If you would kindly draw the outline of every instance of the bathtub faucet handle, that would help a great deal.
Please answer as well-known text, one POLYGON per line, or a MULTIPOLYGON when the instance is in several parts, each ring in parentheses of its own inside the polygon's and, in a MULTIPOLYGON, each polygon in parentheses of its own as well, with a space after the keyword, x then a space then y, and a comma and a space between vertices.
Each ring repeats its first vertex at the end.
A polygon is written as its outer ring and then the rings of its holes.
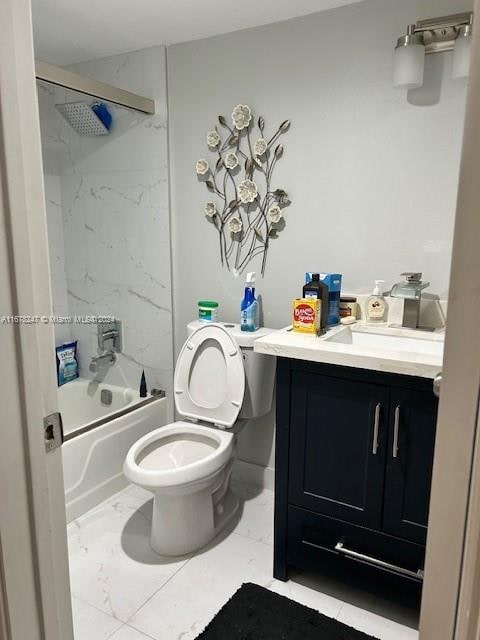
POLYGON ((118 352, 122 352, 122 324, 120 320, 115 319, 110 322, 97 323, 97 331, 98 347, 101 353, 104 353, 112 351, 118 352))
POLYGON ((119 334, 118 330, 114 329, 108 331, 106 331, 102 333, 103 339, 105 340, 112 339, 110 340, 115 340, 115 339, 119 334))
POLYGON ((92 357, 89 366, 89 371, 92 373, 98 373, 103 364, 113 365, 116 361, 116 355, 114 351, 109 351, 101 355, 92 357))

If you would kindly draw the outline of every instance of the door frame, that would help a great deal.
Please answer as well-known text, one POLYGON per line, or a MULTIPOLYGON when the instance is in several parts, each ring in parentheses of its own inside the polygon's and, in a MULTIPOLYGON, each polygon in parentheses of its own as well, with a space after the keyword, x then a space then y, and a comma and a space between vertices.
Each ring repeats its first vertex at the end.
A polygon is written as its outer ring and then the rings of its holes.
MULTIPOLYGON (((478 611, 480 588, 480 550, 477 543, 480 538, 480 434, 477 421, 480 384, 480 344, 477 333, 480 310, 480 255, 477 242, 480 234, 478 167, 480 162, 480 35, 474 28, 472 61, 454 238, 442 395, 439 410, 420 632, 420 639, 471 640, 478 637, 478 611)), ((50 324, 30 326, 0 326, 2 435, 10 444, 0 450, 0 629, 9 640, 73 640, 66 543, 64 498, 60 451, 45 455, 42 428, 42 417, 57 410, 53 361, 53 328, 50 324)), ((0 301, 3 313, 50 315, 51 300, 39 125, 36 99, 30 0, 1 0, 0 7, 0 301)), ((480 13, 480 0, 475 0, 475 14, 480 13)))
MULTIPOLYGON (((480 314, 480 251, 478 245, 480 234, 480 182, 478 172, 480 163, 480 37, 476 19, 473 30, 472 54, 465 122, 452 256, 444 362, 439 407, 427 543, 425 575, 420 625, 420 639, 473 640, 478 637, 478 615, 480 587, 480 550, 478 545, 480 538, 479 494, 480 490, 480 434, 478 430, 478 412, 480 385, 480 342, 478 334, 478 318, 480 314)), ((474 16, 480 15, 480 0, 475 0, 474 16)))
MULTIPOLYGON (((66 531, 65 507, 61 449, 46 454, 43 430, 43 417, 58 411, 57 402, 53 327, 51 323, 41 321, 33 324, 0 323, 0 330, 0 395, 2 439, 0 450, 0 629, 8 640, 73 640, 66 531)), ((30 0, 1 0, 0 5, 0 316, 51 316, 52 305, 39 120, 36 91, 30 0)))

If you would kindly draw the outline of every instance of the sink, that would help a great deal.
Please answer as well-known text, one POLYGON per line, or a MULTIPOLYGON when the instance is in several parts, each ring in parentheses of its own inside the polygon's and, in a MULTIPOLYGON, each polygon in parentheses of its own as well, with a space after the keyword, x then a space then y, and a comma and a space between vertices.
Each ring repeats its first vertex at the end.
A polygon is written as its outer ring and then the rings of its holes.
POLYGON ((383 323, 379 326, 359 322, 352 325, 338 325, 329 329, 326 334, 318 337, 314 335, 293 332, 291 326, 273 332, 254 341, 254 352, 281 357, 355 368, 433 379, 442 369, 445 329, 441 328, 430 331, 406 328, 383 323))
POLYGON ((383 328, 383 330, 376 330, 376 328, 362 327, 345 327, 345 329, 325 338, 325 342, 350 345, 362 348, 381 350, 396 351, 437 356, 442 356, 444 347, 443 336, 436 334, 426 334, 421 331, 383 328))
POLYGON ((379 326, 359 322, 353 325, 338 325, 329 329, 326 334, 318 337, 314 335, 293 332, 291 326, 257 339, 254 343, 254 350, 258 353, 315 362, 433 379, 442 368, 445 329, 426 331, 389 325, 385 323, 379 326))

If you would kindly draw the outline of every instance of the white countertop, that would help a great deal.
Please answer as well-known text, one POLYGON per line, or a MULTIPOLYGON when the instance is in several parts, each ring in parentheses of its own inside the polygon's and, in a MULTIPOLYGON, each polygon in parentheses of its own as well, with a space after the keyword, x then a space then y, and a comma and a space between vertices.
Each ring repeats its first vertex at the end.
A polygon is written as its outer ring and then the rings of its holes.
POLYGON ((434 378, 442 369, 443 353, 444 329, 427 332, 420 330, 396 328, 384 324, 377 326, 358 322, 351 326, 339 325, 330 329, 322 336, 293 332, 290 327, 275 331, 254 341, 254 350, 259 353, 315 362, 430 378, 434 378), (377 337, 382 346, 375 346, 350 343, 352 333, 359 334, 369 334, 372 341, 377 337), (398 337, 409 345, 408 350, 404 346, 400 350, 398 337), (388 337, 392 338, 392 345, 388 344, 388 337), (428 353, 429 349, 439 353, 428 353))

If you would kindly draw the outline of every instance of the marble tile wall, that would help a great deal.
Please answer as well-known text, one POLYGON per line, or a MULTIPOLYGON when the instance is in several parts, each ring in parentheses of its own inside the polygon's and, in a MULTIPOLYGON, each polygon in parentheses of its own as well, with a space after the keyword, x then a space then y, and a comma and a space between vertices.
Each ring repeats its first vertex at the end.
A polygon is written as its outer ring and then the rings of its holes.
MULTIPOLYGON (((49 251, 52 279, 51 279, 53 302, 53 314, 62 318, 69 317, 69 304, 67 290, 67 277, 65 265, 65 251, 63 213, 61 202, 61 176, 45 175, 45 186, 47 213, 47 222, 49 241, 49 251)), ((71 324, 58 322, 55 326, 55 336, 56 344, 70 341, 72 337, 71 324)))
MULTIPOLYGON (((41 127, 45 193, 49 242, 49 255, 51 268, 53 304, 53 314, 60 316, 69 316, 65 262, 64 232, 61 187, 61 169, 59 160, 60 138, 61 123, 54 107, 56 100, 56 90, 54 86, 43 82, 38 82, 37 86, 41 127)), ((55 324, 55 339, 57 345, 72 339, 71 327, 67 324, 55 324)))
MULTIPOLYGON (((165 56, 163 46, 75 65, 72 70, 155 99, 158 112, 151 117, 116 106, 111 107, 114 125, 109 136, 81 137, 63 119, 54 108, 55 103, 90 99, 70 91, 43 86, 39 92, 51 252, 52 278, 55 309, 68 309, 70 316, 113 315, 123 322, 123 350, 115 365, 99 372, 96 377, 112 384, 138 388, 141 372, 145 370, 148 386, 165 389, 171 398, 173 371, 171 273, 165 56)), ((79 340, 80 375, 92 378, 88 368, 91 357, 98 354, 96 326, 89 324, 76 323, 70 327, 72 337, 79 340)), ((57 326, 56 335, 58 341, 63 339, 57 326)))

